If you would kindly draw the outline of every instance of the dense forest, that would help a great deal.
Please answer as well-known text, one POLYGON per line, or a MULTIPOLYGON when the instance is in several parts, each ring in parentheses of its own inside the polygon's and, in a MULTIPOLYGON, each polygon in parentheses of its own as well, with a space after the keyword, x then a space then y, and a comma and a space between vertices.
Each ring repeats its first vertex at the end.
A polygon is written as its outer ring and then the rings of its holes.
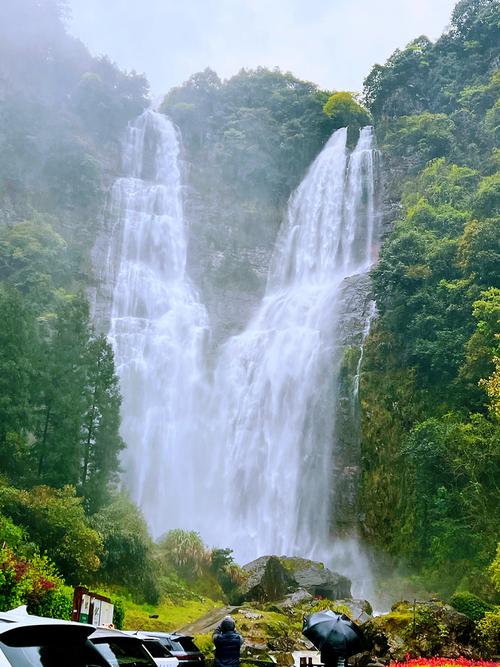
POLYGON ((493 560, 500 530, 499 500, 500 460, 499 400, 500 234, 500 181, 498 144, 500 137, 500 51, 499 47, 500 5, 488 0, 468 0, 456 5, 448 32, 435 43, 422 36, 394 53, 384 66, 376 65, 365 80, 364 98, 374 120, 386 164, 387 218, 393 218, 372 277, 380 316, 368 342, 362 384, 363 479, 360 500, 365 534, 372 542, 420 572, 427 588, 448 594, 457 588, 492 595, 486 566, 493 560))
MULTIPOLYGON (((495 602, 500 553, 492 570, 499 534, 500 424, 500 281, 499 277, 500 127, 500 6, 495 0, 460 0, 447 31, 435 44, 422 35, 368 74, 362 99, 343 91, 326 91, 279 70, 244 70, 225 82, 207 68, 167 94, 160 108, 180 127, 191 200, 185 204, 192 223, 191 260, 205 280, 200 286, 207 302, 224 301, 220 330, 236 331, 264 285, 268 259, 287 199, 334 129, 348 125, 351 141, 359 127, 373 121, 384 160, 385 196, 385 237, 373 278, 379 316, 366 345, 361 383, 362 419, 362 482, 359 497, 360 524, 367 542, 389 558, 391 566, 420 576, 420 588, 446 596, 467 590, 495 602), (238 303, 230 313, 230 290, 238 292, 238 303), (251 305, 242 307, 245 293, 251 305)), ((120 450, 120 396, 112 349, 93 320, 91 299, 96 281, 89 252, 102 229, 107 187, 120 172, 120 141, 128 123, 148 105, 148 83, 142 74, 122 72, 106 58, 94 58, 80 42, 68 34, 65 21, 66 3, 56 0, 3 0, 0 10, 0 308, 0 609, 24 602, 45 614, 68 614, 71 593, 62 585, 84 583, 155 604, 163 594, 182 591, 186 579, 203 575, 221 598, 235 588, 241 575, 227 548, 208 552, 195 535, 176 531, 154 545, 142 516, 118 486, 120 450)))

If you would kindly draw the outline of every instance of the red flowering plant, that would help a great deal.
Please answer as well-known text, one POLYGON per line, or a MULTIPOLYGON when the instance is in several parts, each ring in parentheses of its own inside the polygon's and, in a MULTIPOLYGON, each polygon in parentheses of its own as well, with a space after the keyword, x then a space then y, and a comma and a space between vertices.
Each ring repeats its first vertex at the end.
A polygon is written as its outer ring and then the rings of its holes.
POLYGON ((481 660, 471 660, 463 657, 455 658, 438 657, 426 658, 422 657, 412 658, 407 653, 405 661, 400 662, 396 661, 392 661, 389 665, 389 667, 442 667, 453 666, 455 665, 461 667, 498 667, 500 663, 481 660))
POLYGON ((71 592, 64 584, 52 562, 46 556, 34 555, 29 560, 16 557, 10 549, 4 547, 0 552, 0 610, 4 611, 26 603, 29 612, 38 615, 68 618, 71 612, 71 592))

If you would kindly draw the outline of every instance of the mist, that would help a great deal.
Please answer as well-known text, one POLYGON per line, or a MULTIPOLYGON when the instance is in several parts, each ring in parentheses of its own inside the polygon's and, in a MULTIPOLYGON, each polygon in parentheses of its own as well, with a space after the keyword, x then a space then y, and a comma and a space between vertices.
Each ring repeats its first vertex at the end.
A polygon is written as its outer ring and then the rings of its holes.
POLYGON ((181 84, 194 72, 210 67, 222 78, 227 78, 243 68, 276 67, 328 89, 361 90, 363 79, 375 62, 382 63, 395 48, 402 47, 417 35, 424 34, 431 39, 437 38, 448 24, 454 0, 387 0, 375 2, 368 0, 312 0, 192 0, 180 3, 173 0, 106 0, 70 0, 71 17, 69 24, 70 31, 85 42, 93 54, 107 53, 121 67, 147 73, 154 95, 164 94, 170 87, 181 84))

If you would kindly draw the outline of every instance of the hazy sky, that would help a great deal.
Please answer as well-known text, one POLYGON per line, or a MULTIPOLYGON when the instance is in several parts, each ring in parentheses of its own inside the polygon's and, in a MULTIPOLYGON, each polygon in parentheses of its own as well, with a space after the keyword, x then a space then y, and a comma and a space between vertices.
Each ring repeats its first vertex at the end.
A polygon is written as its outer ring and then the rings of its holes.
POLYGON ((154 95, 164 94, 170 87, 180 84, 193 73, 209 66, 223 78, 229 77, 242 67, 277 66, 328 89, 360 90, 364 78, 374 63, 382 63, 395 48, 403 46, 422 33, 435 40, 448 23, 455 0, 69 0, 73 17, 70 23, 71 32, 82 39, 94 55, 107 54, 122 68, 147 73, 154 95))

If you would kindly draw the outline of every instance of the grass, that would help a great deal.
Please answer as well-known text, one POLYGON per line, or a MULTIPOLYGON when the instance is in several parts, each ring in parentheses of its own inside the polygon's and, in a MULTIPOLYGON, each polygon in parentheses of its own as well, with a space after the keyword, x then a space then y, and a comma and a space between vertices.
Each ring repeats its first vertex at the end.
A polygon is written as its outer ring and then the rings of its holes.
POLYGON ((221 606, 222 602, 206 599, 199 600, 188 600, 180 602, 163 601, 158 606, 144 605, 139 605, 129 601, 124 601, 125 613, 124 629, 135 630, 139 629, 172 632, 198 619, 211 610, 221 606), (149 617, 153 614, 158 614, 157 620, 149 617))

